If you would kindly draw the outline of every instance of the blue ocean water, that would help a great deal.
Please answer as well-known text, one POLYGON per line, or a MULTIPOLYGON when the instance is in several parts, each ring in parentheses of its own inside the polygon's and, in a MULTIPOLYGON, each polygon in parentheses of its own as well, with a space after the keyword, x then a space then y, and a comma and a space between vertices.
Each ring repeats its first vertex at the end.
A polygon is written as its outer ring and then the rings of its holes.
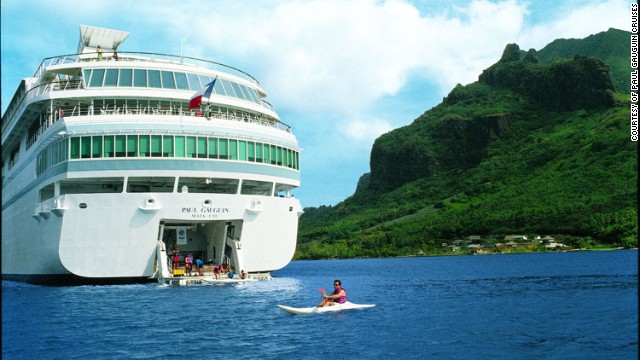
POLYGON ((621 251, 540 253, 525 254, 311 261, 296 261, 274 274, 274 280, 242 284, 171 287, 156 284, 111 286, 47 287, 4 281, 2 285, 2 359, 151 359, 164 358, 233 359, 313 359, 331 357, 350 359, 377 358, 430 359, 636 359, 638 355, 638 259, 636 250, 621 251), (315 315, 290 315, 277 308, 276 303, 308 308, 322 300, 317 288, 331 288, 335 278, 342 280, 352 303, 376 303, 376 308, 315 315))

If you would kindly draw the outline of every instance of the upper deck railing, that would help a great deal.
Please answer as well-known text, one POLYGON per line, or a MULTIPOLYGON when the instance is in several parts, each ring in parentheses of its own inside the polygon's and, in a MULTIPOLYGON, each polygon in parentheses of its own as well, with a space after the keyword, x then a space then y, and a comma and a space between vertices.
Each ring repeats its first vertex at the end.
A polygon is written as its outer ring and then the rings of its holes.
MULTIPOLYGON (((211 70, 223 72, 242 78, 258 85, 260 84, 253 76, 237 68, 217 62, 186 56, 156 53, 142 52, 121 52, 116 58, 113 53, 103 53, 104 56, 102 61, 109 60, 143 62, 147 62, 168 63, 172 64, 199 67, 211 70)), ((84 54, 77 54, 61 55, 44 59, 35 73, 33 77, 40 77, 47 66, 75 63, 88 62, 98 62, 97 53, 86 53, 84 54)))
MULTIPOLYGON (((127 52, 117 56, 117 61, 154 62, 178 64, 189 66, 200 67, 216 71, 222 71, 240 77, 258 85, 260 84, 256 79, 247 73, 239 69, 223 64, 206 60, 191 57, 153 53, 135 52, 127 52), (153 55, 153 58, 136 56, 137 55, 153 55)), ((36 86, 30 89, 21 97, 12 99, 12 104, 10 104, 2 118, 1 128, 3 133, 7 130, 10 124, 15 120, 14 118, 24 104, 27 99, 40 95, 47 92, 57 91, 76 90, 84 89, 83 82, 77 80, 69 81, 65 80, 63 81, 57 80, 36 86)), ((93 62, 98 61, 97 57, 97 53, 87 53, 85 54, 76 54, 64 55, 46 58, 42 61, 34 76, 38 78, 42 76, 46 68, 50 66, 86 62, 93 62)), ((101 62, 112 61, 116 60, 112 53, 106 53, 101 62)), ((268 109, 275 112, 273 106, 265 100, 261 99, 262 105, 268 109)), ((277 127, 290 132, 290 126, 281 123, 277 127)))

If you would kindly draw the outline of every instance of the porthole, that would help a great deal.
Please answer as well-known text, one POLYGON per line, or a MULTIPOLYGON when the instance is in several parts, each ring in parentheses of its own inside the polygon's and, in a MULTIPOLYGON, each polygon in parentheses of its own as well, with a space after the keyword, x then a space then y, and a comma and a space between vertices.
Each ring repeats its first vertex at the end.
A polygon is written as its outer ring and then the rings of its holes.
POLYGON ((79 208, 84 209, 86 209, 87 208, 87 204, 85 203, 80 203, 79 206, 79 208))

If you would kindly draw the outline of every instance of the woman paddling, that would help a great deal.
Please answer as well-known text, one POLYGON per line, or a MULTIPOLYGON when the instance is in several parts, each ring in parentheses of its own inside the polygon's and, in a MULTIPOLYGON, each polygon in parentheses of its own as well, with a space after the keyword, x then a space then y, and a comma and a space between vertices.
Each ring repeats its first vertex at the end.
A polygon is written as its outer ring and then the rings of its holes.
POLYGON ((331 295, 327 295, 324 288, 319 289, 323 296, 323 301, 316 307, 332 306, 337 304, 341 304, 347 301, 346 289, 342 288, 340 280, 334 280, 334 290, 331 295))

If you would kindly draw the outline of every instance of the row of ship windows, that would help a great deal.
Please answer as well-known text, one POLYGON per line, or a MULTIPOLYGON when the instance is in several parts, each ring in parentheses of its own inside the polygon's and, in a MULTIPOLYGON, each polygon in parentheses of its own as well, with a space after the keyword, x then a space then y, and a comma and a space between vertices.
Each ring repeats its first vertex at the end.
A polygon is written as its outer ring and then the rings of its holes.
MULTIPOLYGON (((241 195, 256 195, 286 197, 293 186, 286 184, 275 183, 262 181, 244 179, 240 185, 241 179, 213 178, 179 177, 177 183, 175 177, 168 177, 148 176, 146 177, 130 177, 126 178, 120 177, 68 179, 59 182, 60 195, 73 194, 118 193, 125 191, 129 193, 170 193, 174 192, 185 193, 236 194, 240 191, 241 195)), ((55 184, 50 184, 40 190, 41 201, 54 197, 55 184)))
POLYGON ((100 158, 147 157, 216 159, 245 161, 269 164, 286 167, 299 170, 299 153, 294 150, 271 144, 228 138, 169 135, 96 135, 65 138, 51 145, 38 155, 37 168, 38 174, 59 163, 69 160, 100 158))
MULTIPOLYGON (((115 68, 103 69, 84 69, 85 87, 133 87, 158 88, 198 91, 215 79, 213 77, 189 73, 155 70, 139 69, 115 68)), ((256 90, 239 83, 233 82, 219 77, 215 82, 213 92, 218 95, 227 96, 253 102, 258 104, 262 104, 260 97, 256 90)))

